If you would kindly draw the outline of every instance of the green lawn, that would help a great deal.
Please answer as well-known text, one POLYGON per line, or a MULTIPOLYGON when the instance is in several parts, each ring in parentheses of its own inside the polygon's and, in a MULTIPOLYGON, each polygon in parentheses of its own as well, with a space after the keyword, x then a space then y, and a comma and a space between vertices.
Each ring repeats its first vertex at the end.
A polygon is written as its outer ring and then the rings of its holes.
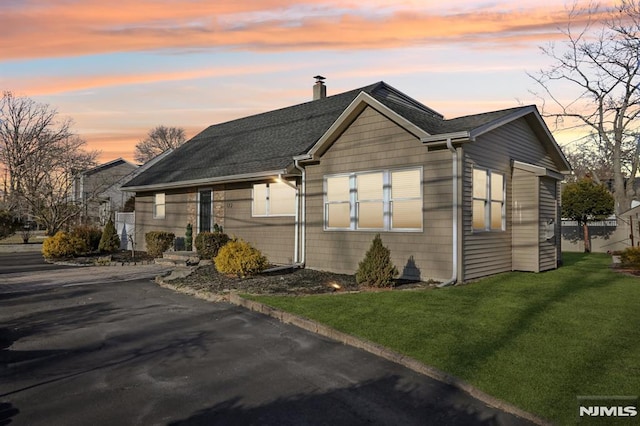
POLYGON ((506 273, 463 286, 432 290, 295 297, 260 296, 253 299, 322 322, 340 330, 381 344, 468 381, 488 393, 560 424, 575 424, 577 417, 576 395, 638 395, 640 391, 640 279, 615 272, 609 268, 610 257, 606 255, 564 253, 565 266, 557 270, 543 273, 506 273))

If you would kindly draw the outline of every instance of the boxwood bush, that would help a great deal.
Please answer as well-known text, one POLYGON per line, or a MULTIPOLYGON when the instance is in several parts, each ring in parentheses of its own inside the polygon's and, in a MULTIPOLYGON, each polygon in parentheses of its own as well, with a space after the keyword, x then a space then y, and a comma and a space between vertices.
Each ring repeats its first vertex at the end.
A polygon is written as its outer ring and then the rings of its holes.
POLYGON ((90 252, 97 251, 99 246, 100 240, 102 235, 102 231, 97 227, 89 225, 79 225, 74 227, 71 231, 71 236, 76 237, 82 239, 86 243, 87 249, 90 252))
POLYGON ((195 242, 195 246, 198 254, 201 259, 208 259, 212 260, 217 256, 220 249, 231 240, 228 235, 222 232, 208 232, 200 232, 196 237, 195 242))
POLYGON ((159 231, 151 231, 145 234, 146 249, 148 254, 154 257, 161 257, 163 253, 169 249, 172 245, 175 238, 175 234, 169 232, 159 231))
POLYGON ((220 273, 234 275, 241 277, 257 274, 267 268, 268 264, 266 257, 258 250, 245 241, 239 239, 230 241, 222 247, 214 260, 216 268, 220 273))
POLYGON ((640 267, 640 247, 629 247, 620 253, 620 258, 622 266, 635 267, 640 267))
POLYGON ((55 235, 44 240, 42 250, 43 256, 46 258, 66 258, 80 255, 86 253, 88 249, 86 242, 82 239, 78 237, 60 230, 55 235))

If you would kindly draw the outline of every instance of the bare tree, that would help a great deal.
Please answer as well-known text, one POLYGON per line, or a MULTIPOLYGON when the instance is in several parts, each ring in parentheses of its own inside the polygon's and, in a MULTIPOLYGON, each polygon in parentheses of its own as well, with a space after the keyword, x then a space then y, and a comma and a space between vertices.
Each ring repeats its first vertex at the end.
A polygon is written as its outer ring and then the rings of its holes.
POLYGON ((592 5, 584 9, 575 6, 570 10, 567 28, 561 30, 566 39, 560 46, 552 45, 542 48, 543 52, 554 61, 552 66, 530 75, 542 89, 540 96, 544 99, 543 116, 555 119, 558 127, 571 124, 588 129, 594 136, 599 151, 607 156, 611 171, 617 213, 627 210, 636 194, 633 183, 627 185, 627 180, 634 179, 638 170, 639 161, 640 67, 640 7, 637 0, 622 0, 617 7, 603 10, 592 5), (561 92, 561 85, 576 88, 576 94, 567 98, 569 94, 566 90, 561 92))
POLYGON ((28 98, 15 96, 7 90, 0 101, 0 160, 8 174, 8 185, 7 189, 10 208, 22 215, 29 216, 46 227, 51 236, 81 212, 80 207, 71 202, 69 197, 73 171, 89 167, 95 164, 98 152, 89 152, 82 150, 86 142, 71 132, 71 121, 67 119, 58 121, 57 111, 48 105, 38 103, 28 98))
POLYGON ((169 149, 174 149, 181 145, 186 141, 185 130, 181 128, 173 127, 168 127, 161 125, 150 130, 145 138, 138 143, 135 148, 134 159, 141 163, 145 163, 153 158, 169 149))

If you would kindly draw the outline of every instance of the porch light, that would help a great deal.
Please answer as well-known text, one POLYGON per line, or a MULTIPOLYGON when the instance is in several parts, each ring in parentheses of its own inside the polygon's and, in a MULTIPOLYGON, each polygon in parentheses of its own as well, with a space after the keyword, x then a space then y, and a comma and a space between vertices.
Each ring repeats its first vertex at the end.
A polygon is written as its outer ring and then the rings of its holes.
POLYGON ((283 179, 282 174, 279 174, 275 179, 275 180, 277 183, 281 183, 286 185, 297 191, 298 187, 285 179, 283 179))

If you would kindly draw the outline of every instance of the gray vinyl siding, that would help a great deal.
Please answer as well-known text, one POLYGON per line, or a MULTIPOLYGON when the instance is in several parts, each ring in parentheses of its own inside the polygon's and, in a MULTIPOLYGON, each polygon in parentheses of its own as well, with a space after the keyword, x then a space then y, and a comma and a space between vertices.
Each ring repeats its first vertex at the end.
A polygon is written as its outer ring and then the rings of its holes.
POLYGON ((554 235, 552 239, 547 239, 545 227, 540 226, 540 246, 539 255, 540 271, 555 269, 557 266, 557 246, 559 239, 559 228, 557 214, 557 204, 556 200, 557 188, 557 181, 544 177, 540 179, 540 219, 541 225, 545 224, 550 218, 554 223, 554 235))
POLYGON ((267 258, 269 262, 276 264, 292 264, 294 259, 295 233, 295 218, 290 216, 284 217, 252 217, 252 183, 228 185, 225 188, 225 207, 224 230, 229 236, 241 238, 260 250, 267 258))
POLYGON ((538 177, 530 172, 517 169, 513 170, 512 191, 513 203, 512 210, 512 240, 513 270, 535 272, 539 272, 539 243, 540 233, 538 205, 539 206, 538 177))
POLYGON ((252 182, 243 184, 208 186, 179 190, 165 191, 165 219, 153 219, 154 196, 156 192, 138 193, 136 197, 136 228, 137 248, 145 251, 144 236, 148 231, 161 231, 172 232, 178 237, 184 237, 187 223, 193 224, 195 237, 198 207, 197 202, 197 193, 199 189, 212 189, 214 197, 213 208, 214 222, 222 225, 225 233, 232 237, 237 237, 249 242, 261 251, 273 264, 289 264, 293 262, 295 217, 251 217, 252 182))
POLYGON ((324 177, 333 174, 415 167, 423 167, 423 230, 414 232, 380 232, 383 244, 390 249, 392 260, 403 277, 410 278, 445 280, 451 276, 452 264, 452 170, 451 153, 447 150, 431 152, 415 137, 373 109, 368 106, 324 154, 318 164, 307 166, 306 267, 348 274, 355 273, 359 263, 363 258, 377 232, 359 231, 323 230, 324 200, 323 187, 324 177))
POLYGON ((521 118, 482 135, 476 140, 465 145, 464 205, 463 254, 465 260, 464 269, 464 280, 471 280, 484 276, 513 270, 512 247, 512 180, 511 161, 516 160, 550 169, 557 170, 554 162, 527 122, 527 118, 521 118), (471 211, 472 195, 472 170, 474 166, 486 168, 503 173, 506 181, 506 231, 473 232, 471 211))
POLYGON ((185 189, 181 190, 159 191, 140 193, 136 194, 135 208, 136 220, 135 241, 136 249, 142 250, 146 250, 145 234, 152 231, 157 231, 172 232, 177 237, 184 237, 186 232, 186 227, 188 223, 195 224, 196 194, 195 189, 185 189), (162 219, 157 219, 153 217, 153 213, 155 194, 160 192, 165 192, 165 217, 162 219))

